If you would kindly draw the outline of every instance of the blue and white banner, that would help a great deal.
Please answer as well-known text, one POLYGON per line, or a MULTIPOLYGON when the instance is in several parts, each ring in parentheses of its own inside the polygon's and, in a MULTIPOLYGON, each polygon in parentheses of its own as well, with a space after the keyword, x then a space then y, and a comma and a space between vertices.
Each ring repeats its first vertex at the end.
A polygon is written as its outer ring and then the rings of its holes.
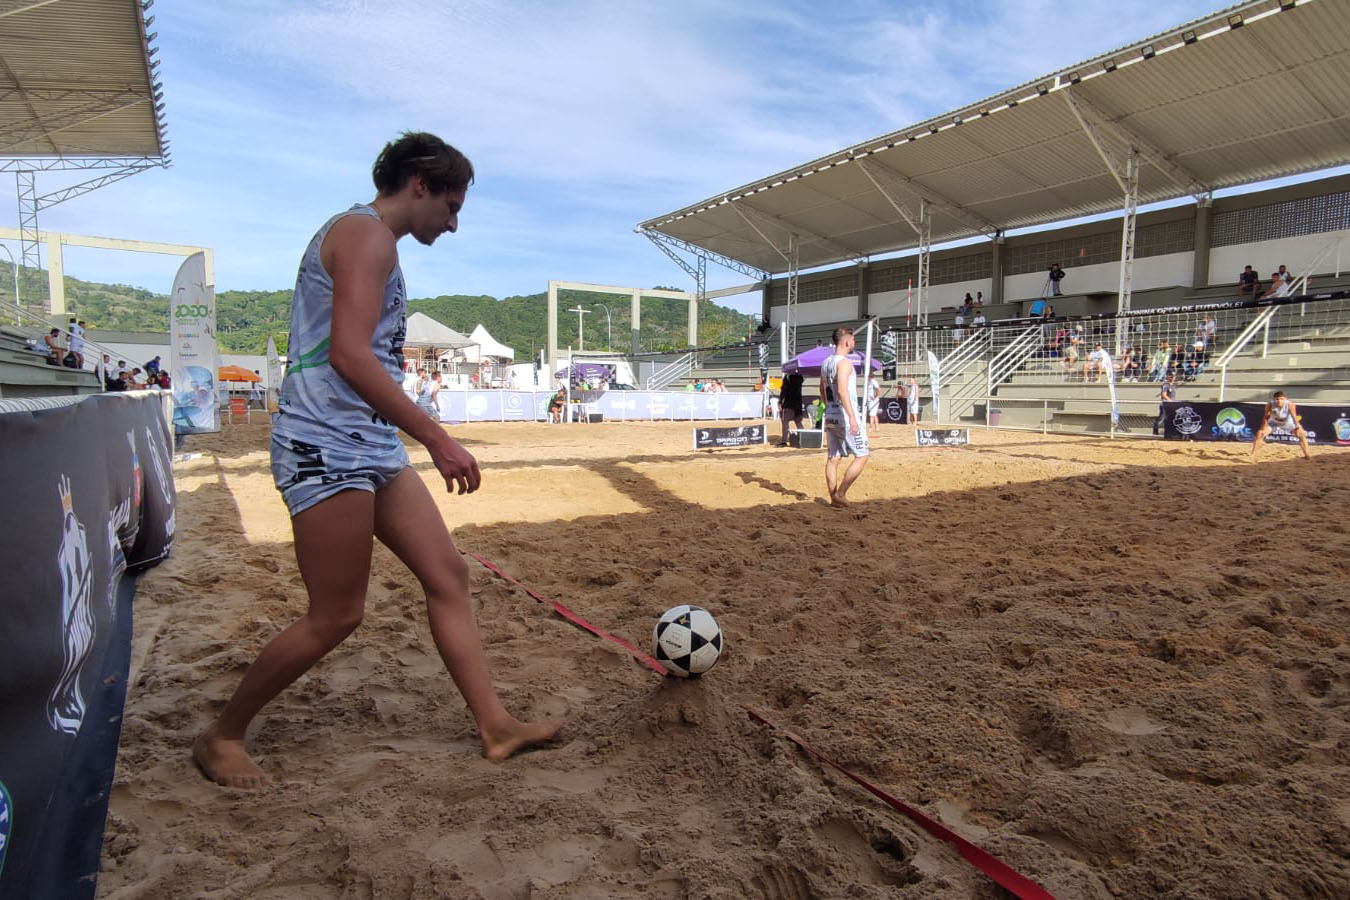
MULTIPOLYGON (((612 389, 585 403, 574 402, 576 416, 599 414, 607 421, 685 421, 758 419, 763 417, 764 396, 758 392, 701 393, 678 391, 633 391, 612 389)), ((547 421, 547 405, 553 391, 469 390, 441 390, 438 395, 440 421, 451 423, 487 421, 547 421)))
POLYGON ((169 331, 170 343, 169 368, 175 405, 174 428, 178 434, 219 432, 220 424, 216 384, 219 364, 216 336, 216 310, 213 286, 206 284, 205 255, 199 251, 186 258, 178 270, 173 283, 169 311, 169 331))

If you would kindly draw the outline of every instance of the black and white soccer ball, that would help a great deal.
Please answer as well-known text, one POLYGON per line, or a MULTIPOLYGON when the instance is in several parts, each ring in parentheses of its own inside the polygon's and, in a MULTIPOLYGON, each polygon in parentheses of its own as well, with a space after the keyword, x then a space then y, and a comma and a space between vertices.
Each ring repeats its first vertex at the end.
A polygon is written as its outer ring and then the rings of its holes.
POLYGON ((715 619, 707 610, 697 606, 685 604, 671 608, 659 617, 653 632, 654 656, 670 673, 679 677, 692 677, 700 675, 713 667, 720 657, 723 646, 722 633, 715 619))

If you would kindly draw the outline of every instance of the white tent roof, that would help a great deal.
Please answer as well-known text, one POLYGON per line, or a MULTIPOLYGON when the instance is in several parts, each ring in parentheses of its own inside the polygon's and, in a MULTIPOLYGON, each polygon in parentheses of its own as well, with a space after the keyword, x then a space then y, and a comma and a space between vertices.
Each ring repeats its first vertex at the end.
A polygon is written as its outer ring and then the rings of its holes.
POLYGON ((479 359, 483 356, 514 360, 514 350, 495 340, 481 323, 475 327, 469 338, 478 346, 466 348, 463 355, 469 359, 479 359))
POLYGON ((915 227, 922 200, 930 212, 933 244, 1119 209, 1124 189, 1102 162, 1106 151, 1122 162, 1130 145, 1140 153, 1138 201, 1149 203, 1350 163, 1350 0, 1254 0, 1090 60, 974 104, 810 162, 640 224, 637 229, 732 265, 770 274, 815 267, 918 246, 915 227))
POLYGON ((422 312, 416 312, 407 317, 404 345, 408 347, 425 348, 452 349, 472 346, 476 341, 446 326, 422 312))

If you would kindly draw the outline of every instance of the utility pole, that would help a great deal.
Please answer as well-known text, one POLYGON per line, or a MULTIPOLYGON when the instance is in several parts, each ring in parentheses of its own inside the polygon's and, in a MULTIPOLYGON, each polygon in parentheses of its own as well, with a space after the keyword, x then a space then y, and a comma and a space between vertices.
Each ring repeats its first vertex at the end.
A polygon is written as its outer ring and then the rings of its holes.
POLYGON ((570 308, 569 311, 578 313, 578 351, 584 350, 583 327, 584 315, 592 311, 579 307, 570 308))

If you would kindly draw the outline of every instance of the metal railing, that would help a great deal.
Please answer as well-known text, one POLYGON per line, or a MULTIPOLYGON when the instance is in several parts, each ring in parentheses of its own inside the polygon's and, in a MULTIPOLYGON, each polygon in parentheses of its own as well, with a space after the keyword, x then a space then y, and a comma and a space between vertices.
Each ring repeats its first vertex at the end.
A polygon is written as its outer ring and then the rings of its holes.
MULTIPOLYGON (((54 328, 61 335, 67 349, 72 335, 62 324, 55 322, 44 315, 25 308, 18 304, 7 300, 0 302, 0 309, 16 316, 15 321, 22 327, 25 318, 29 320, 29 326, 38 325, 48 334, 54 328)), ((113 350, 84 336, 84 350, 80 351, 85 358, 84 365, 76 370, 98 374, 99 370, 99 360, 97 354, 114 356, 113 350), (90 347, 95 353, 86 352, 90 347)), ((38 344, 35 348, 45 359, 47 355, 44 345, 38 344)))
POLYGON ((990 398, 990 405, 986 407, 984 426, 1002 429, 1036 431, 1043 433, 1094 434, 1111 437, 1152 437, 1160 415, 1160 403, 1156 400, 1119 399, 1113 406, 1104 386, 1101 396, 1084 398, 1044 397, 990 398))
POLYGON ((1262 310, 1224 351, 1216 362, 1216 366, 1220 371, 1219 402, 1224 402, 1229 366, 1258 332, 1264 335, 1261 357, 1264 358, 1268 355, 1270 322, 1282 307, 1272 306, 1262 310))
POLYGON ((646 384, 646 390, 661 390, 681 379, 688 377, 692 371, 696 356, 696 351, 689 351, 679 357, 665 366, 653 372, 648 378, 646 384))

